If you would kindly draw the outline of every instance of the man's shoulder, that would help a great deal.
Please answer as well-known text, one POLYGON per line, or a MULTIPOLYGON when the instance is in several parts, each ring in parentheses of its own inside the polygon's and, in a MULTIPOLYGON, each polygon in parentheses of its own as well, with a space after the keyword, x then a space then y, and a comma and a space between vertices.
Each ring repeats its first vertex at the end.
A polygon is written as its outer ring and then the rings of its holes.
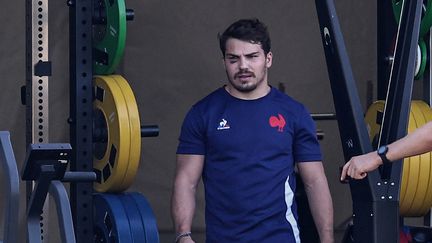
POLYGON ((202 98, 193 105, 195 108, 199 108, 206 107, 211 104, 214 104, 214 101, 220 101, 224 96, 224 88, 222 87, 215 90, 206 96, 202 98))
POLYGON ((273 88, 274 95, 273 96, 273 101, 281 104, 285 106, 290 106, 288 107, 299 109, 303 109, 304 107, 304 105, 299 101, 285 93, 275 88, 273 88))

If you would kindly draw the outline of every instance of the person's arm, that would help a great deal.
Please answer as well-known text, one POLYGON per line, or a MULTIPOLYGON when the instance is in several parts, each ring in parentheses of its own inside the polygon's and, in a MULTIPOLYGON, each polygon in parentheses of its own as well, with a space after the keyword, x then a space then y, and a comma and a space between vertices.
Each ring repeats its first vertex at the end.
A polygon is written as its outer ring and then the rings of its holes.
MULTIPOLYGON (((201 177, 204 163, 204 155, 182 155, 177 155, 176 172, 174 180, 173 190, 171 204, 171 211, 176 235, 188 232, 191 232, 192 221, 195 210, 195 202, 196 190, 201 177)), ((194 242, 190 236, 179 238, 178 243, 194 242)))
POLYGON ((330 192, 322 163, 318 161, 316 162, 303 162, 297 163, 298 165, 299 173, 303 181, 309 204, 312 215, 320 237, 321 243, 334 243, 333 226, 333 209, 332 200, 330 192))
MULTIPOLYGON (((426 152, 432 151, 432 122, 428 122, 423 126, 417 129, 413 132, 398 140, 388 145, 388 150, 386 157, 391 161, 396 161, 408 157, 425 153, 426 152)), ((362 155, 352 157, 343 167, 341 175, 341 180, 345 180, 347 176, 356 179, 362 179, 367 176, 367 172, 374 170, 382 164, 382 160, 378 155, 376 151, 372 151, 372 152, 362 155)))

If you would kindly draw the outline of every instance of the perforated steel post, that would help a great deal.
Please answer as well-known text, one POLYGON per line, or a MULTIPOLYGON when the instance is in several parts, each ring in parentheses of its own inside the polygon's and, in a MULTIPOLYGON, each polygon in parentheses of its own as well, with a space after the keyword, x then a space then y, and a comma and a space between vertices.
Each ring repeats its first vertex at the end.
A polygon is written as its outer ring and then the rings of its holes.
MULTIPOLYGON (((51 64, 48 60, 48 0, 40 0, 34 1, 30 0, 26 0, 26 81, 24 97, 26 108, 26 143, 48 143, 48 109, 49 105, 48 100, 48 78, 51 74, 51 64)), ((43 229, 47 227, 48 221, 48 200, 44 207, 44 212, 41 218, 41 223, 42 227, 41 234, 41 242, 45 239, 46 233, 43 229)), ((26 194, 28 199, 33 189, 33 183, 29 181, 26 185, 26 194)))
MULTIPOLYGON (((68 0, 68 4, 70 8, 69 14, 70 62, 70 140, 73 150, 73 154, 71 164, 71 171, 92 171, 92 161, 93 157, 92 144, 92 39, 92 0, 68 0)), ((76 237, 77 242, 84 243, 93 242, 92 198, 93 186, 93 182, 73 182, 70 188, 71 205, 76 237)))

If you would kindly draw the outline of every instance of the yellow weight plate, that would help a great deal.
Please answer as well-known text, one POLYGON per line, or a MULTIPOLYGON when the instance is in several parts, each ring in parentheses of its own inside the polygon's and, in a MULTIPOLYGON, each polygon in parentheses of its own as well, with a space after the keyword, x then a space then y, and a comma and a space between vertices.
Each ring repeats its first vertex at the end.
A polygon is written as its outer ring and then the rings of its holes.
MULTIPOLYGON (((422 160, 422 155, 411 157, 409 162, 410 166, 410 173, 409 180, 405 183, 407 183, 409 188, 407 192, 406 197, 403 201, 405 203, 406 201, 406 212, 401 210, 401 216, 416 216, 415 213, 421 206, 422 202, 424 198, 425 189, 426 189, 422 183, 425 179, 427 180, 428 175, 426 175, 427 171, 421 170, 422 160)), ((424 120, 423 116, 419 107, 419 101, 412 101, 411 106, 411 112, 410 117, 413 116, 417 128, 424 125, 424 120)))
MULTIPOLYGON (((420 216, 419 213, 423 205, 427 190, 429 178, 429 154, 421 154, 419 161, 419 175, 417 187, 416 192, 414 196, 413 202, 410 209, 410 216, 420 216)), ((416 115, 417 127, 421 127, 425 124, 425 120, 422 110, 421 106, 425 103, 421 101, 412 101, 413 108, 412 108, 416 115), (414 103, 415 102, 418 104, 414 105, 414 103)))
MULTIPOLYGON (((416 196, 414 200, 413 210, 413 215, 419 216, 424 213, 421 212, 424 205, 425 200, 428 190, 430 174, 431 174, 430 165, 431 167, 430 160, 430 156, 429 152, 424 154, 420 155, 420 174, 419 183, 416 196)), ((425 125, 427 121, 423 113, 427 110, 429 110, 429 106, 425 102, 421 101, 414 101, 417 102, 416 108, 417 106, 419 114, 418 116, 420 120, 422 117, 422 122, 421 126, 425 125)))
MULTIPOLYGON (((400 189, 400 212, 401 216, 412 216, 417 215, 423 212, 423 208, 426 208, 426 202, 432 202, 432 196, 428 196, 432 193, 432 180, 429 178, 432 173, 430 172, 431 168, 430 161, 431 156, 421 155, 404 159, 400 189), (425 203, 420 203, 424 201, 425 203)), ((375 101, 369 108, 366 114, 365 118, 368 128, 369 136, 372 143, 376 143, 379 139, 377 137, 380 131, 380 125, 378 119, 383 119, 379 117, 379 112, 381 116, 384 109, 384 101, 375 101)), ((413 101, 408 124, 408 133, 413 132, 420 124, 424 124, 426 121, 423 115, 425 103, 420 101, 413 101)), ((432 119, 432 112, 427 113, 432 119)))
MULTIPOLYGON (((431 163, 432 159, 431 160, 432 153, 429 152, 425 154, 424 155, 425 160, 423 164, 423 156, 422 159, 422 163, 421 170, 429 171, 428 172, 428 176, 427 180, 421 182, 426 185, 426 190, 424 199, 422 205, 418 210, 417 215, 424 215, 429 211, 432 206, 432 167, 431 163)), ((430 108, 426 103, 422 102, 420 108, 425 120, 425 123, 432 121, 432 112, 430 108)))
MULTIPOLYGON (((418 160, 417 155, 412 157, 406 158, 403 160, 402 173, 402 179, 400 183, 400 194, 399 199, 400 213, 402 214, 407 213, 412 203, 413 198, 412 196, 413 192, 412 191, 413 187, 409 183, 416 174, 418 174, 418 165, 414 162, 418 160)), ((415 130, 417 126, 413 111, 411 108, 409 117, 407 133, 410 133, 415 130)))
POLYGON ((130 131, 126 101, 123 96, 121 89, 114 79, 107 76, 94 76, 95 99, 93 104, 95 113, 102 113, 106 123, 107 135, 107 140, 104 152, 99 156, 94 156, 94 171, 97 173, 98 181, 94 183, 94 189, 99 192, 118 192, 124 190, 121 186, 127 170, 130 150, 130 131))
MULTIPOLYGON (((402 173, 407 175, 401 180, 401 186, 403 189, 403 196, 400 196, 400 213, 402 214, 407 213, 412 203, 414 191, 413 193, 414 186, 413 188, 411 179, 418 173, 418 167, 415 162, 414 164, 415 158, 411 157, 404 160, 402 173)), ((411 129, 415 129, 417 127, 415 118, 413 114, 413 110, 411 109, 409 118, 408 129, 408 133, 410 133, 411 129)))
POLYGON ((110 75, 117 83, 120 87, 125 99, 127 107, 129 120, 130 132, 130 144, 129 161, 127 170, 124 178, 122 184, 121 182, 123 188, 128 188, 133 182, 137 172, 139 166, 141 151, 141 133, 140 120, 137 103, 133 92, 130 86, 126 80, 122 76, 118 75, 110 75))
POLYGON ((365 116, 365 118, 369 135, 369 137, 371 141, 372 142, 379 133, 380 129, 380 125, 377 120, 378 114, 379 113, 383 113, 384 107, 384 102, 382 101, 375 101, 369 108, 365 116))

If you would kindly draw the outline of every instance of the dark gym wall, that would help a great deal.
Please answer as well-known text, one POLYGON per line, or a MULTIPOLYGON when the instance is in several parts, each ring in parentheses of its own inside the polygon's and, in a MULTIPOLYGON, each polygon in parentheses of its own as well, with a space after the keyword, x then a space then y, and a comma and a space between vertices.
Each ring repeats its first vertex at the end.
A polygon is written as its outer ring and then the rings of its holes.
MULTIPOLYGON (((128 23, 126 47, 123 60, 117 72, 125 77, 133 88, 137 100, 142 124, 157 124, 160 128, 160 135, 156 138, 143 138, 139 172, 130 191, 138 191, 144 194, 150 202, 156 215, 162 242, 169 242, 173 234, 169 208, 172 181, 174 173, 177 138, 183 117, 192 104, 213 90, 223 85, 225 78, 217 37, 231 22, 240 18, 258 17, 268 25, 272 39, 274 59, 270 72, 270 82, 274 87, 284 86, 286 93, 305 104, 312 113, 334 112, 333 103, 320 36, 314 1, 259 0, 213 1, 194 0, 182 1, 150 0, 129 1, 125 3, 135 11, 135 20, 128 23)), ((4 2, 0 10, 0 20, 2 24, 0 43, 0 72, 2 79, 0 94, 0 130, 10 130, 16 157, 20 168, 25 155, 25 107, 20 104, 20 86, 25 85, 25 12, 24 1, 16 1, 9 3, 4 2)), ((347 47, 363 106, 366 110, 366 82, 376 83, 376 1, 335 0, 347 47)), ((53 75, 50 79, 50 142, 69 142, 69 128, 66 121, 69 114, 68 35, 68 8, 65 1, 49 1, 50 60, 53 66, 53 75)), ((325 132, 325 138, 321 141, 325 167, 331 190, 335 211, 335 228, 337 233, 343 231, 345 222, 351 215, 351 200, 348 186, 338 183, 339 167, 344 161, 342 154, 336 121, 319 121, 316 126, 325 132)), ((201 187, 199 191, 194 232, 204 231, 204 201, 201 187)), ((52 226, 49 233, 55 235, 56 226, 52 226)), ((23 197, 21 208, 25 206, 23 197)))

